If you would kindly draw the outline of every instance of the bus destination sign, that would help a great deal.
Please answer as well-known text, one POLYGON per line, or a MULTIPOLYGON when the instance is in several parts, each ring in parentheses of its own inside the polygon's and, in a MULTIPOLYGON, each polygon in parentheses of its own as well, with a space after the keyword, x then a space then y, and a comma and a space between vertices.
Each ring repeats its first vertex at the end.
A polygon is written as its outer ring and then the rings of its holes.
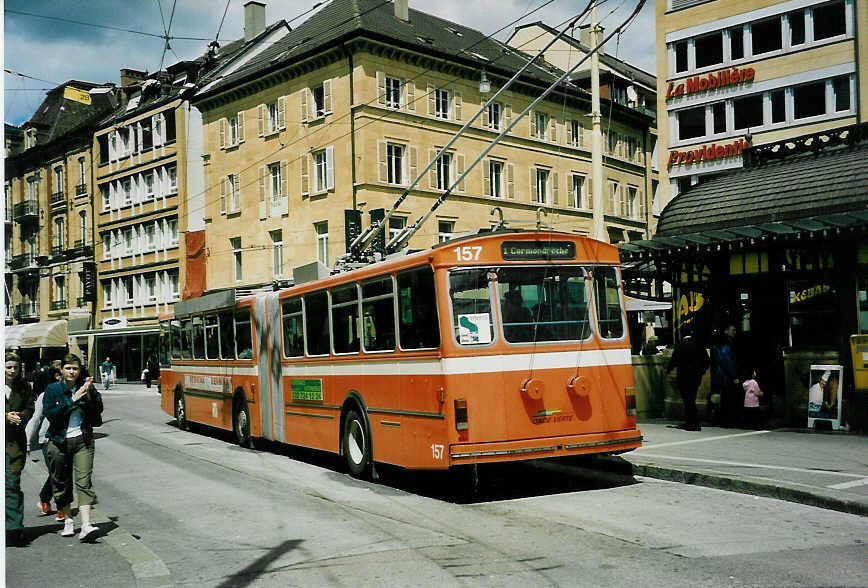
POLYGON ((548 242, 534 241, 504 241, 501 246, 503 260, 516 261, 555 260, 571 260, 576 258, 576 252, 575 243, 567 241, 552 241, 548 242))

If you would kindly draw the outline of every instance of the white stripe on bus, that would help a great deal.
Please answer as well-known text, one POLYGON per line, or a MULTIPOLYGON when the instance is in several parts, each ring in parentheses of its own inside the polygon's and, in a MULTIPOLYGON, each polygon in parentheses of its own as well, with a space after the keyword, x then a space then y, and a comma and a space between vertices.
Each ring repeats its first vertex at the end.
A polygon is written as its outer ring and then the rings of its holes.
MULTIPOLYGON (((547 369, 630 366, 632 362, 630 349, 612 349, 608 350, 588 350, 561 352, 509 354, 435 359, 423 359, 367 360, 333 363, 293 363, 282 366, 282 376, 305 377, 366 375, 381 376, 414 375, 451 375, 527 371, 534 369, 547 369)), ((193 366, 173 366, 170 371, 187 374, 212 374, 258 376, 257 367, 229 367, 197 365, 193 366)))

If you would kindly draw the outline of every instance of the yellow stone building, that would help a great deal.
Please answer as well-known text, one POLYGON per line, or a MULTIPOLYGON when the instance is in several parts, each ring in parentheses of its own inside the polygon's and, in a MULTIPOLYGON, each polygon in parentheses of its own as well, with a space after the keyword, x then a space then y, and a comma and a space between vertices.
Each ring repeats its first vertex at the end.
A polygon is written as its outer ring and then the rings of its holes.
POLYGON ((759 145, 865 121, 868 114, 868 78, 863 71, 868 58, 868 39, 864 33, 868 22, 868 0, 656 0, 659 135, 661 143, 659 161, 666 200, 714 174, 742 166, 741 151, 748 142, 759 145))
MULTIPOLYGON (((190 102, 202 112, 204 138, 207 289, 246 288, 291 280, 292 268, 316 259, 330 267, 346 250, 344 211, 361 210, 366 224, 390 206, 436 154, 488 99, 478 88, 484 74, 494 91, 527 62, 529 55, 471 29, 407 8, 406 3, 334 0, 297 28, 277 27, 205 77, 190 102)), ((510 226, 535 226, 538 218, 556 229, 585 234, 591 231, 589 94, 574 87, 559 90, 514 126, 508 136, 475 167, 408 244, 417 249, 493 223, 492 208, 498 205, 510 226)), ((654 119, 634 108, 609 103, 609 152, 604 162, 606 223, 612 241, 648 238, 651 145, 645 140, 654 119)), ((426 174, 389 221, 390 235, 418 219, 500 133, 562 72, 546 63, 531 67, 523 78, 491 106, 426 174)), ((250 1, 247 11, 264 11, 264 5, 250 1)))

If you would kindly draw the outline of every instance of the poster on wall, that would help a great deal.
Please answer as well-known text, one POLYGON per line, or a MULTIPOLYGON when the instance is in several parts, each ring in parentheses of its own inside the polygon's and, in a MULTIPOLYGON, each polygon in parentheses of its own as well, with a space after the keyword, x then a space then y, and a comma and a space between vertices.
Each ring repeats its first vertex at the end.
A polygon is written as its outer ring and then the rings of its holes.
POLYGON ((842 404, 841 400, 842 388, 842 373, 843 367, 839 365, 811 365, 808 398, 808 428, 814 428, 816 421, 825 421, 830 422, 833 429, 837 430, 841 428, 841 416, 842 404))

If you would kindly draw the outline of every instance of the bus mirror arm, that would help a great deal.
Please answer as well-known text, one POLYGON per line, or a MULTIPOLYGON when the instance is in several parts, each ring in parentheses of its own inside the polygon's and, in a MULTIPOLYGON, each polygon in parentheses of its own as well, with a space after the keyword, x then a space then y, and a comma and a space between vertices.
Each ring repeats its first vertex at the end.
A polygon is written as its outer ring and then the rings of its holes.
POLYGON ((442 406, 445 402, 445 391, 444 387, 441 386, 439 390, 439 401, 442 406))

